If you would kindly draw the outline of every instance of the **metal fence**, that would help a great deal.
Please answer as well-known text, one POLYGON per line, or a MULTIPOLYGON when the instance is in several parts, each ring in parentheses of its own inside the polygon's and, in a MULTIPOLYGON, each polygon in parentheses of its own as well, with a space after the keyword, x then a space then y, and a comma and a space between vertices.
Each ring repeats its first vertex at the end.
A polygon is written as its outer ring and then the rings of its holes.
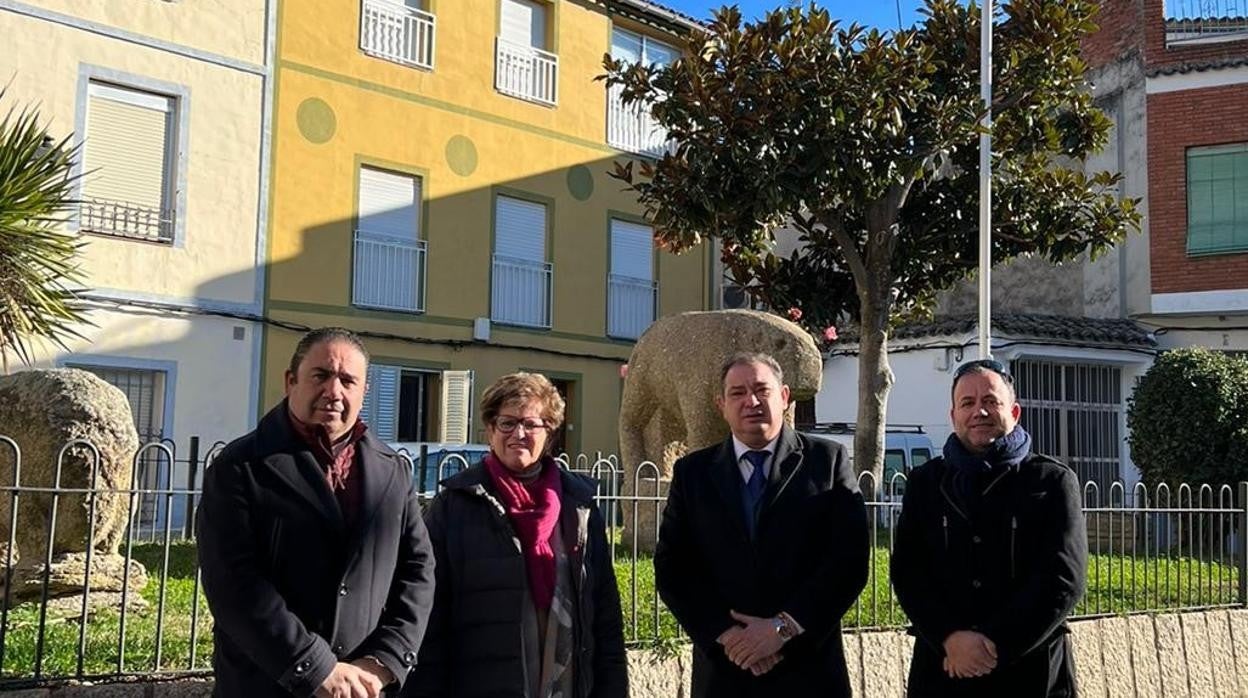
POLYGON ((1164 4, 1164 16, 1167 45, 1194 44, 1212 41, 1242 40, 1248 38, 1248 0, 1166 0, 1164 4))
MULTIPOLYGON (((134 457, 131 473, 134 483, 158 482, 159 486, 106 487, 99 479, 97 449, 87 442, 73 442, 60 449, 51 468, 33 468, 12 439, 0 436, 0 521, 6 522, 0 555, 7 571, 0 614, 0 691, 54 679, 97 679, 133 675, 196 675, 210 671, 211 619, 202 593, 192 526, 203 474, 221 445, 204 448, 196 438, 181 454, 170 442, 147 444, 134 457), (53 539, 71 507, 83 507, 90 513, 113 498, 123 497, 128 515, 119 551, 124 564, 116 601, 96 607, 93 556, 106 557, 88 550, 81 578, 67 582, 53 567, 53 539), (14 545, 30 520, 18 516, 36 505, 35 522, 42 525, 49 543, 37 551, 23 551, 36 571, 21 579, 15 570, 14 545), (154 462, 164 471, 153 479, 143 479, 141 470, 154 462), (146 566, 146 579, 137 579, 132 560, 146 566)), ((1126 487, 1116 482, 1106 490, 1090 481, 1083 492, 1090 551, 1088 591, 1075 612, 1081 617, 1138 612, 1244 606, 1248 601, 1244 530, 1248 530, 1248 483, 1231 486, 1126 487)), ((679 627, 660 600, 655 584, 652 552, 666 492, 657 467, 649 462, 627 475, 615 455, 559 455, 562 467, 586 474, 597 482, 597 502, 605 518, 622 604, 627 643, 637 647, 684 639, 679 627)), ((871 556, 868 585, 842 622, 847 630, 900 627, 907 622, 888 582, 888 563, 905 485, 900 473, 878 488, 868 472, 859 478, 870 519, 871 556)), ((434 496, 440 481, 473 464, 465 455, 401 451, 426 499, 434 496)), ((93 523, 83 541, 96 539, 93 523)))

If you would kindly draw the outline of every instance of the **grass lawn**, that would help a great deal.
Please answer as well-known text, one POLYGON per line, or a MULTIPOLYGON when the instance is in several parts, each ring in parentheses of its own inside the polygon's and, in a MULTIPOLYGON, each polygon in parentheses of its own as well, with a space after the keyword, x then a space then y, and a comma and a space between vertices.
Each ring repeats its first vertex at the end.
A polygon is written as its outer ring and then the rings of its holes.
MULTIPOLYGON (((194 657, 191 652, 192 607, 195 596, 195 544, 178 542, 170 548, 159 656, 156 647, 157 620, 160 607, 163 549, 159 544, 135 546, 134 555, 148 570, 149 579, 141 595, 151 604, 147 610, 127 612, 123 673, 150 673, 158 671, 206 670, 211 666, 211 621, 201 589, 194 657)), ((1182 558, 1139 560, 1121 556, 1093 555, 1089 564, 1088 592, 1076 613, 1090 615, 1233 604, 1237 599, 1238 572, 1231 566, 1182 558)), ((615 568, 622 601, 626 641, 633 646, 669 645, 681 637, 676 622, 659 601, 655 591, 653 561, 645 555, 632 559, 626 547, 618 546, 615 568)), ((867 628, 905 625, 906 620, 889 587, 887 547, 875 547, 869 583, 855 606, 844 616, 845 628, 867 628)), ((4 658, 0 673, 2 679, 34 676, 38 621, 37 602, 10 609, 4 640, 4 658)), ((105 610, 92 616, 87 625, 83 672, 86 676, 118 672, 119 613, 105 610)), ((77 618, 52 620, 46 624, 41 676, 75 676, 80 625, 77 618)))

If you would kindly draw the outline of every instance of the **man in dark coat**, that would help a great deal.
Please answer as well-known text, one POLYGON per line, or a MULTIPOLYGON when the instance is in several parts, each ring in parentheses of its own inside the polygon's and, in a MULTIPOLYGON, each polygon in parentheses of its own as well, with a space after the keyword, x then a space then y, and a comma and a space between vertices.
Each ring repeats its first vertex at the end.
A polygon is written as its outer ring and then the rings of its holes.
POLYGON ((1075 472, 1056 460, 1032 453, 1030 435, 1017 423, 1021 413, 1008 372, 1000 362, 985 360, 965 364, 954 376, 951 419, 954 430, 940 456, 918 467, 910 474, 897 527, 891 567, 891 580, 916 636, 907 692, 912 698, 951 697, 1067 698, 1075 695, 1073 659, 1066 620, 1085 589, 1087 557, 1086 529, 1080 506, 1080 487, 1075 472))
POLYGON ((345 329, 327 328, 311 332, 299 342, 286 375, 286 399, 263 418, 255 431, 228 445, 207 469, 198 516, 198 551, 206 596, 214 618, 215 696, 369 698, 396 693, 416 659, 434 595, 434 561, 410 473, 396 454, 370 434, 358 416, 366 386, 367 354, 358 337, 345 329))
POLYGON ((783 424, 790 395, 778 363, 766 354, 741 354, 727 361, 721 374, 723 391, 717 402, 733 433, 725 442, 687 455, 676 462, 655 554, 656 584, 661 597, 694 642, 692 692, 697 698, 848 697, 852 695, 841 642, 840 621, 866 584, 868 551, 865 505, 843 447, 833 442, 806 438, 783 424))

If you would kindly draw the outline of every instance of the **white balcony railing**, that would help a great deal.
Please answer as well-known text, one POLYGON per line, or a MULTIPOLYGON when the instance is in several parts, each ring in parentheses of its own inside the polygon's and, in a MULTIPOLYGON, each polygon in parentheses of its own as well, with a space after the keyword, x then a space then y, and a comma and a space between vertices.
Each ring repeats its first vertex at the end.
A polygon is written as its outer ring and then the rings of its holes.
POLYGON ((79 215, 79 229, 84 232, 163 243, 171 243, 174 238, 174 212, 120 201, 91 198, 85 198, 80 202, 79 215))
POLYGON ((493 260, 491 311, 491 320, 498 323, 543 328, 551 328, 551 297, 553 274, 553 264, 538 262, 498 255, 494 255, 493 260))
POLYGON ((657 284, 649 280, 611 274, 608 281, 608 336, 627 339, 637 339, 653 323, 656 313, 657 284))
POLYGON ((418 9, 408 7, 394 0, 363 0, 361 13, 360 44, 362 51, 369 55, 401 64, 432 70, 435 52, 435 16, 418 9))
POLYGON ((1244 40, 1248 38, 1248 0, 1165 0, 1165 24, 1167 45, 1244 40))
POLYGON ((425 295, 426 243, 421 240, 402 239, 357 229, 354 239, 354 260, 352 302, 354 306, 410 312, 423 312, 425 295))
POLYGON ((621 150, 659 157, 672 146, 667 133, 654 119, 649 110, 640 102, 625 105, 621 96, 623 90, 622 86, 616 85, 608 90, 607 139, 609 145, 621 150))
POLYGON ((555 107, 558 97, 558 55, 533 47, 510 42, 500 37, 496 41, 496 64, 495 87, 500 93, 555 107))

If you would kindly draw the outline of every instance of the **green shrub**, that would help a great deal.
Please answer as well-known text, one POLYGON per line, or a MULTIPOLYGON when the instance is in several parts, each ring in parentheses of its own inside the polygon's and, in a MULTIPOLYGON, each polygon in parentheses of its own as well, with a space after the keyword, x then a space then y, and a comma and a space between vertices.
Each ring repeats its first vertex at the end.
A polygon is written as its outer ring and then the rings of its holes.
POLYGON ((1172 350, 1161 355, 1141 379, 1128 403, 1127 419, 1132 459, 1140 470, 1144 480, 1149 483, 1178 482, 1221 484, 1248 480, 1248 360, 1201 348, 1172 350))

